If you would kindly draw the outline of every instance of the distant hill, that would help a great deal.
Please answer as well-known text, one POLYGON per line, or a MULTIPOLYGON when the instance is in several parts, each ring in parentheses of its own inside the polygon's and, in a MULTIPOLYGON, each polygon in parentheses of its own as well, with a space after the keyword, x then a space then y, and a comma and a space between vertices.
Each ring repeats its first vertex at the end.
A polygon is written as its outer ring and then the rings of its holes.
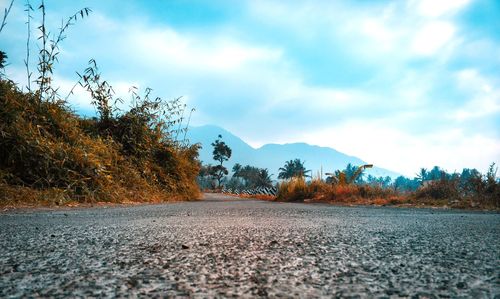
MULTIPOLYGON (((200 158, 204 164, 215 164, 212 155, 213 148, 210 144, 215 141, 220 133, 223 140, 232 150, 232 156, 225 166, 230 170, 236 162, 242 165, 250 165, 268 169, 273 176, 272 178, 276 179, 279 172, 279 168, 283 166, 287 160, 298 158, 305 162, 306 169, 311 169, 314 176, 323 168, 323 172, 331 172, 337 169, 344 169, 348 163, 355 165, 359 165, 366 164, 366 162, 356 157, 347 155, 329 147, 323 147, 302 143, 280 144, 267 144, 257 149, 253 148, 238 137, 226 130, 220 127, 211 125, 196 127, 191 127, 188 132, 187 137, 191 143, 200 143, 203 147, 200 151, 200 158)), ((388 176, 395 178, 401 174, 383 168, 376 167, 369 169, 365 172, 374 176, 388 176)))

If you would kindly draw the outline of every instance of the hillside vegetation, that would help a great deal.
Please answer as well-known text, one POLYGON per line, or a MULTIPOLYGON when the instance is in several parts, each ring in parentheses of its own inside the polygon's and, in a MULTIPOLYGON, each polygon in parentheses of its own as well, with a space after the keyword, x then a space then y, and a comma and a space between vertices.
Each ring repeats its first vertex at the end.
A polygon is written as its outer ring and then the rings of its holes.
POLYGON ((80 117, 71 111, 63 101, 42 101, 36 93, 22 93, 12 81, 1 79, 0 84, 0 200, 2 204, 39 201, 61 203, 72 200, 81 202, 104 201, 162 201, 176 199, 190 199, 197 198, 199 194, 196 179, 199 168, 197 145, 187 146, 173 142, 164 119, 160 117, 168 103, 143 99, 128 111, 116 116, 87 119, 80 117))
POLYGON ((410 179, 400 176, 393 183, 390 177, 382 178, 376 178, 369 176, 365 181, 361 172, 359 176, 352 176, 357 167, 350 165, 343 171, 338 170, 336 173, 324 180, 317 178, 307 181, 303 175, 295 175, 279 184, 277 199, 284 201, 301 201, 305 200, 345 204, 370 204, 381 205, 402 204, 430 206, 445 206, 459 208, 471 208, 500 209, 500 182, 497 178, 495 164, 491 164, 487 173, 483 175, 475 169, 465 169, 460 173, 448 173, 436 166, 430 172, 423 168, 415 179, 410 179))
MULTIPOLYGON (((91 60, 88 67, 80 78, 78 84, 88 91, 98 114, 96 118, 83 118, 71 111, 65 98, 59 95, 58 88, 53 86, 52 75, 54 66, 58 61, 58 45, 65 37, 65 31, 78 20, 88 16, 90 9, 86 8, 71 16, 56 35, 50 35, 45 27, 45 8, 43 3, 38 9, 43 18, 37 42, 39 48, 37 69, 34 77, 26 62, 28 84, 23 90, 14 82, 0 72, 0 205, 27 203, 63 204, 70 201, 83 202, 105 201, 110 202, 136 201, 147 202, 196 199, 200 195, 196 180, 199 170, 198 145, 188 145, 187 140, 177 141, 180 132, 187 129, 188 125, 181 126, 185 107, 179 100, 168 101, 150 97, 151 89, 147 89, 142 96, 136 90, 132 88, 133 103, 127 111, 119 110, 115 104, 121 100, 114 98, 113 89, 106 81, 102 80, 95 61, 91 60)), ((0 71, 7 65, 7 54, 0 50, 0 71)), ((28 28, 33 9, 28 7, 28 28)), ((2 25, 3 29, 8 11, 6 9, 2 25)))

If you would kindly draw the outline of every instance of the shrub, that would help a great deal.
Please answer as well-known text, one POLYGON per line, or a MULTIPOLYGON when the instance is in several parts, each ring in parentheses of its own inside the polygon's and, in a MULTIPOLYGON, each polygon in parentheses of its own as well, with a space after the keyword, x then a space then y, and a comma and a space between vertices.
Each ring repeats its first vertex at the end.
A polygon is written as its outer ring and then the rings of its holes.
POLYGON ((279 184, 278 191, 277 199, 285 201, 298 201, 310 198, 314 194, 310 190, 308 185, 303 177, 295 177, 291 179, 283 182, 279 184))
MULTIPOLYGON (((27 194, 13 190, 35 190, 41 201, 48 194, 57 194, 61 201, 76 200, 81 202, 94 201, 161 201, 175 199, 189 199, 198 198, 199 192, 196 183, 196 175, 199 169, 198 154, 198 145, 188 146, 181 146, 175 143, 147 118, 141 118, 133 109, 119 117, 109 119, 105 124, 99 119, 82 119, 69 110, 63 102, 38 101, 36 94, 22 92, 10 81, 0 79, 0 179, 1 188, 0 199, 3 203, 25 200, 16 194, 27 194)), ((156 115, 154 111, 149 117, 156 115)))
POLYGON ((445 199, 458 199, 459 197, 458 182, 455 180, 440 179, 442 180, 431 181, 424 186, 418 189, 415 193, 415 197, 418 199, 428 198, 429 199, 436 199, 440 200, 445 199))
MULTIPOLYGON (((88 16, 91 10, 86 7, 64 21, 57 34, 51 35, 45 23, 45 5, 43 1, 38 9, 42 16, 37 43, 39 49, 36 80, 32 82, 29 66, 30 48, 30 24, 32 8, 27 3, 28 22, 28 35, 26 65, 28 84, 24 93, 11 81, 0 73, 0 204, 19 201, 44 201, 48 198, 56 198, 55 202, 74 200, 82 202, 93 201, 159 201, 175 199, 193 199, 199 196, 195 175, 199 172, 198 145, 187 145, 186 141, 179 142, 176 137, 189 126, 181 130, 184 108, 179 99, 167 102, 157 98, 150 98, 151 89, 147 89, 145 95, 140 97, 133 88, 134 105, 129 111, 121 112, 115 104, 120 99, 113 99, 114 92, 110 84, 102 80, 96 62, 92 59, 78 83, 89 92, 99 118, 83 119, 71 111, 52 84, 54 65, 58 61, 59 45, 65 38, 67 29, 78 20, 88 16), (37 89, 31 89, 31 83, 37 83, 37 89)), ((4 67, 7 55, 0 51, 0 68, 4 67)), ((2 22, 1 30, 6 23, 2 22)), ((6 9, 4 21, 8 13, 6 9)))
POLYGON ((403 201, 398 197, 395 192, 390 189, 377 186, 348 184, 329 184, 317 178, 307 183, 304 178, 295 178, 290 180, 282 182, 279 186, 277 200, 296 201, 307 199, 311 199, 321 201, 336 202, 351 203, 374 204, 384 204, 399 203, 403 201))

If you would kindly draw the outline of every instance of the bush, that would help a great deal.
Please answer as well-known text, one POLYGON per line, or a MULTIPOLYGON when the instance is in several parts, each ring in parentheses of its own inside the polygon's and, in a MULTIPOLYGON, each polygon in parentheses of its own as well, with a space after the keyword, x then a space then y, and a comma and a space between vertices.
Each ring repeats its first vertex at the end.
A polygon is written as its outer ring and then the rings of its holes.
POLYGON ((306 199, 311 198, 313 194, 310 189, 303 177, 295 177, 291 179, 283 182, 279 184, 278 191, 277 199, 285 201, 300 201, 306 199))
MULTIPOLYGON (((58 94, 58 88, 52 86, 54 66, 58 61, 59 45, 66 37, 66 32, 76 21, 88 16, 91 10, 84 8, 68 18, 62 25, 57 34, 51 34, 45 23, 45 4, 38 6, 42 17, 38 26, 39 34, 37 38, 38 56, 37 73, 32 75, 26 60, 27 82, 27 92, 23 92, 0 71, 0 205, 16 202, 37 201, 57 203, 72 200, 81 202, 106 201, 161 201, 175 199, 193 199, 199 196, 196 179, 200 164, 198 160, 198 145, 188 146, 185 141, 180 142, 176 140, 181 130, 182 118, 185 108, 178 99, 166 102, 158 98, 149 98, 151 89, 147 89, 143 98, 133 90, 134 106, 128 111, 120 112, 115 105, 119 99, 113 100, 113 89, 107 82, 102 80, 96 62, 92 59, 78 83, 89 92, 99 118, 83 119, 72 112, 58 94), (36 89, 31 88, 31 83, 36 83, 36 89)), ((27 5, 28 25, 27 58, 30 53, 30 26, 32 7, 27 5)), ((0 50, 0 68, 4 67, 7 55, 0 50)), ((4 12, 4 22, 10 10, 4 12)), ((2 22, 1 30, 6 23, 2 22)))
MULTIPOLYGON (((105 122, 99 119, 82 119, 69 110, 64 102, 41 101, 37 94, 21 92, 12 82, 0 79, 0 201, 4 204, 15 201, 25 201, 25 197, 30 197, 31 201, 44 200, 48 194, 57 198, 59 202, 73 200, 81 202, 106 201, 162 201, 176 199, 192 199, 200 196, 196 183, 196 175, 199 171, 198 152, 198 145, 182 146, 175 144, 169 136, 163 133, 160 120, 153 122, 158 113, 153 111, 146 117, 133 109, 119 117, 110 118, 105 122), (26 196, 31 190, 34 196, 26 196)), ((150 105, 145 100, 144 105, 150 105)))
POLYGON ((415 195, 416 200, 428 198, 426 199, 446 200, 444 199, 454 200, 459 199, 460 195, 458 187, 458 181, 445 179, 439 179, 441 180, 430 181, 422 187, 416 190, 415 195))
POLYGON ((395 192, 389 189, 376 186, 348 184, 328 184, 319 179, 314 179, 310 182, 306 182, 304 178, 294 178, 290 180, 282 182, 279 186, 277 199, 287 201, 298 201, 306 199, 311 199, 320 201, 369 204, 383 204, 398 203, 403 200, 396 196, 395 192))
POLYGON ((462 175, 443 175, 439 180, 429 180, 424 182, 422 186, 413 193, 410 197, 418 203, 424 203, 434 205, 439 204, 450 205, 458 207, 469 207, 500 208, 500 183, 496 178, 496 170, 493 163, 489 169, 486 175, 482 175, 476 170, 471 171, 467 170, 463 171, 462 175))

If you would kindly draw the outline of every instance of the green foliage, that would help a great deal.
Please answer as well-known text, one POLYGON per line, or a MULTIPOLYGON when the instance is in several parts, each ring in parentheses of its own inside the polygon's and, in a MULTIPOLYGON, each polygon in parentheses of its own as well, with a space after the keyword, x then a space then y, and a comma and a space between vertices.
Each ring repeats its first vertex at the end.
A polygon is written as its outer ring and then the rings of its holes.
POLYGON ((418 178, 410 179, 403 176, 398 176, 394 181, 392 185, 395 191, 402 192, 409 192, 417 190, 420 185, 418 178))
POLYGON ((217 140, 216 140, 211 144, 213 147, 213 159, 219 162, 219 164, 211 168, 211 175, 218 183, 218 187, 220 188, 222 184, 223 178, 228 175, 228 171, 226 167, 223 166, 223 162, 228 160, 231 156, 232 152, 231 148, 228 147, 222 139, 222 135, 219 135, 217 140))
POLYGON ((388 176, 384 177, 375 177, 371 175, 368 175, 365 183, 368 185, 374 186, 378 186, 384 188, 389 188, 391 185, 392 181, 391 177, 388 176))
POLYGON ((201 165, 200 168, 197 179, 198 184, 202 190, 210 189, 215 189, 215 185, 214 180, 212 176, 213 170, 212 171, 213 166, 210 164, 206 165, 201 165))
POLYGON ((210 174, 212 178, 218 182, 218 187, 220 188, 222 185, 224 178, 228 175, 228 171, 227 168, 221 165, 216 165, 212 167, 211 170, 210 174))
POLYGON ((300 177, 303 177, 310 176, 306 174, 311 171, 310 170, 306 170, 304 164, 306 162, 303 162, 299 159, 296 159, 292 160, 286 161, 284 167, 279 168, 279 169, 278 179, 288 179, 300 177))
POLYGON ((489 167, 487 174, 483 175, 475 169, 463 169, 461 174, 456 173, 452 174, 447 173, 436 166, 429 172, 421 170, 419 176, 422 186, 416 190, 413 196, 418 201, 425 202, 431 200, 439 200, 448 203, 450 202, 461 207, 471 206, 474 207, 478 206, 497 209, 500 208, 500 182, 496 176, 497 169, 494 162, 489 167))
MULTIPOLYGON (((369 165, 367 164, 359 166, 355 166, 350 163, 348 163, 345 169, 341 171, 336 169, 334 173, 327 173, 328 177, 326 178, 326 182, 332 184, 338 184, 343 185, 356 184, 360 185, 365 183, 363 179, 364 173, 365 168, 370 168, 374 165, 369 165)), ((376 179, 373 177, 369 176, 369 184, 374 184, 376 179)), ((382 181, 385 182, 383 178, 382 181)))
POLYGON ((90 93, 92 99, 92 103, 96 108, 100 118, 100 122, 107 123, 113 117, 113 113, 110 102, 112 100, 114 92, 113 88, 109 85, 107 81, 102 81, 100 73, 95 60, 91 59, 89 62, 89 67, 85 71, 83 76, 77 73, 80 78, 78 83, 86 90, 90 93))
POLYGON ((272 187, 272 180, 268 170, 264 168, 264 169, 247 165, 243 167, 238 163, 233 166, 233 178, 243 180, 242 188, 251 189, 259 187, 272 187))
POLYGON ((225 143, 226 142, 222 141, 222 137, 223 136, 219 135, 217 140, 215 140, 215 142, 211 144, 214 147, 213 152, 213 159, 219 162, 221 166, 225 160, 226 162, 231 157, 232 151, 225 143))
MULTIPOLYGON (((66 20, 62 22, 61 26, 57 34, 52 35, 46 26, 46 8, 43 0, 38 8, 41 13, 41 23, 38 29, 40 34, 38 40, 40 41, 37 66, 38 76, 36 80, 38 87, 38 95, 42 101, 45 100, 55 101, 57 97, 57 93, 58 89, 52 86, 52 79, 55 63, 58 62, 59 50, 59 45, 66 37, 66 32, 70 26, 74 25, 78 19, 82 19, 88 16, 91 11, 91 8, 84 8, 80 10, 66 20)), ((30 50, 28 46, 28 53, 30 50)))
POLYGON ((465 169, 460 173, 448 173, 437 166, 429 170, 422 168, 416 177, 412 179, 401 176, 392 181, 390 177, 374 177, 369 175, 365 181, 359 181, 354 184, 346 182, 353 178, 357 168, 349 164, 344 172, 337 170, 333 176, 328 176, 325 182, 319 179, 314 179, 308 183, 303 179, 294 179, 283 182, 279 185, 278 199, 294 201, 308 199, 322 200, 336 202, 371 204, 389 204, 400 203, 421 204, 434 206, 443 205, 462 208, 476 207, 494 209, 500 209, 500 182, 497 177, 497 169, 493 162, 484 176, 475 169, 465 169))

